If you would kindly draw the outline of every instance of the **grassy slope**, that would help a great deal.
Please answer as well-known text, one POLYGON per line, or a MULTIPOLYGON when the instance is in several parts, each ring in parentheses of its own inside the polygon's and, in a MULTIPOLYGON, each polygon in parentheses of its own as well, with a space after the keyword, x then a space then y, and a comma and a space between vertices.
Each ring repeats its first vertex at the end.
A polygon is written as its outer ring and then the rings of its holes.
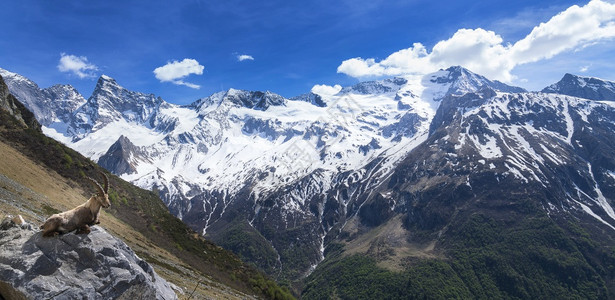
MULTIPOLYGON (((558 223, 545 215, 536 214, 517 220, 498 220, 479 213, 459 219, 451 227, 450 232, 443 235, 438 242, 439 255, 432 257, 410 255, 403 261, 402 270, 383 267, 382 261, 388 259, 380 253, 356 251, 352 244, 344 241, 330 245, 327 249, 325 261, 308 278, 303 294, 304 299, 340 298, 345 299, 414 299, 421 298, 432 299, 467 298, 478 299, 604 299, 613 297, 615 277, 615 249, 610 241, 601 241, 580 226, 577 221, 558 223)), ((389 252, 399 252, 403 249, 390 247, 389 252)))
MULTIPOLYGON (((123 239, 145 259, 156 266, 161 275, 184 289, 187 298, 199 281, 198 293, 205 297, 246 297, 240 293, 254 294, 269 298, 291 298, 289 293, 279 288, 276 283, 242 262, 233 254, 200 237, 178 219, 169 213, 167 208, 155 193, 138 188, 110 174, 112 206, 102 216, 101 225, 123 239)), ((97 171, 104 171, 93 162, 71 149, 45 136, 37 130, 25 129, 11 116, 0 110, 0 148, 2 157, 2 173, 8 178, 21 183, 33 191, 30 196, 21 197, 19 202, 1 202, 2 210, 8 213, 22 213, 38 221, 54 212, 74 207, 87 199, 88 191, 93 191, 90 185, 84 180, 85 176, 98 177, 97 171)))

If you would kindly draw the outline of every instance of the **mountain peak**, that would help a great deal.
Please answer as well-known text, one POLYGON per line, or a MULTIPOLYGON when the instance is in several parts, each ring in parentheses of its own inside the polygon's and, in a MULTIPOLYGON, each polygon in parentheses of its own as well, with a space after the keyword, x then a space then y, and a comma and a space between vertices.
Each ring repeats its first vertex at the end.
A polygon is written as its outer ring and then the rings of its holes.
POLYGON ((122 86, 112 77, 105 75, 101 75, 98 80, 97 84, 90 98, 103 98, 115 103, 141 103, 145 102, 149 103, 158 104, 164 102, 160 97, 157 97, 153 94, 147 94, 128 90, 122 86))
POLYGON ((327 105, 323 100, 321 96, 315 93, 311 92, 290 98, 289 100, 307 102, 319 107, 326 107, 327 105))
POLYGON ((94 97, 101 94, 106 95, 104 94, 109 95, 118 94, 119 91, 123 89, 123 87, 118 84, 116 80, 106 75, 101 75, 98 80, 94 90, 92 94, 92 97, 94 97))
POLYGON ((2 68, 0 68, 0 75, 6 79, 8 77, 9 77, 13 80, 26 81, 32 82, 31 81, 24 77, 16 73, 14 73, 2 68))
POLYGON ((461 95, 470 92, 475 92, 485 87, 488 87, 497 91, 515 93, 528 92, 524 89, 516 86, 511 86, 496 80, 492 81, 481 75, 475 73, 461 66, 452 66, 444 70, 437 72, 432 75, 431 82, 443 84, 446 83, 450 83, 450 87, 447 94, 454 95, 461 95))
POLYGON ((452 66, 446 69, 446 71, 448 71, 452 73, 474 73, 459 65, 456 66, 452 66))
POLYGON ((259 110, 266 110, 271 106, 276 106, 285 105, 286 101, 284 97, 269 91, 251 91, 231 88, 226 91, 215 93, 206 98, 200 99, 193 103, 191 106, 198 107, 208 107, 212 105, 221 105, 224 103, 229 103, 232 105, 239 107, 244 107, 259 110))
POLYGON ((114 81, 116 80, 111 77, 107 75, 104 74, 100 76, 99 80, 109 81, 113 81, 116 82, 114 81))
POLYGON ((98 163, 101 166, 109 170, 115 170, 116 174, 122 175, 123 174, 132 174, 137 172, 134 161, 136 158, 140 158, 137 147, 131 142, 129 138, 122 134, 115 143, 111 145, 111 146, 105 154, 99 158, 98 163))
POLYGON ((542 92, 547 93, 557 93, 582 98, 593 100, 604 100, 615 101, 615 82, 598 78, 575 75, 570 73, 566 73, 561 80, 543 89, 542 92))
POLYGON ((100 86, 108 85, 112 85, 120 87, 116 80, 113 78, 104 74, 100 76, 97 82, 97 88, 100 86))
MULTIPOLYGON (((10 89, 16 88, 23 89, 32 89, 37 90, 39 89, 38 85, 29 79, 19 74, 0 68, 0 75, 4 78, 5 82, 10 89)), ((14 96, 18 98, 21 102, 27 105, 30 99, 24 99, 23 95, 19 95, 19 93, 14 93, 13 91, 14 96)))
POLYGON ((248 91, 233 88, 229 88, 226 92, 226 95, 230 95, 230 96, 245 92, 246 92, 248 91))
POLYGON ((230 89, 229 90, 224 98, 229 101, 233 103, 241 106, 258 110, 266 110, 270 106, 275 106, 284 105, 286 100, 281 96, 277 94, 273 93, 269 91, 261 92, 263 91, 250 91, 230 89))
POLYGON ((52 86, 42 90, 48 94, 55 94, 49 97, 56 98, 60 98, 64 100, 70 100, 66 98, 71 98, 72 101, 77 103, 77 106, 72 108, 75 109, 86 101, 76 88, 69 84, 56 84, 52 86))
POLYGON ((97 122, 101 128, 103 126, 99 124, 107 124, 113 121, 122 119, 131 122, 137 122, 137 123, 150 121, 150 117, 155 116, 159 106, 165 103, 163 99, 153 94, 147 94, 131 91, 119 85, 116 80, 103 74, 98 80, 97 84, 92 94, 84 104, 75 111, 72 126, 82 127, 78 130, 88 132, 97 122))
POLYGON ((345 87, 338 93, 340 94, 355 93, 364 95, 373 94, 383 94, 393 92, 397 92, 402 86, 408 82, 408 80, 404 78, 396 77, 381 80, 373 81, 369 81, 361 82, 355 85, 349 87, 345 87))

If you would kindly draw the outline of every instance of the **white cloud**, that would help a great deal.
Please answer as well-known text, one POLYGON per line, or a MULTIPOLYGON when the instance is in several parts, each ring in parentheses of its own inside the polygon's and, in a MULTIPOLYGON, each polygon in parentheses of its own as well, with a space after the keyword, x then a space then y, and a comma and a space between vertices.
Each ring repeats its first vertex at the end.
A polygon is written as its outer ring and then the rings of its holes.
POLYGON ((61 57, 57 66, 58 70, 62 72, 67 72, 72 73, 80 78, 96 77, 95 72, 99 69, 93 64, 89 63, 87 57, 83 56, 79 56, 71 55, 65 53, 61 53, 61 57))
POLYGON ((588 71, 589 70, 589 66, 582 66, 579 70, 579 72, 583 73, 588 71))
POLYGON ((199 90, 200 86, 195 84, 183 81, 183 79, 191 74, 201 75, 203 74, 204 66, 200 65, 199 62, 194 59, 185 58, 181 61, 175 61, 169 62, 165 65, 157 68, 153 71, 156 78, 162 82, 171 82, 178 85, 182 85, 199 90))
POLYGON ((325 96, 326 95, 334 95, 341 91, 342 87, 340 85, 330 86, 326 85, 322 84, 324 85, 314 85, 311 90, 311 92, 316 94, 325 96))
POLYGON ((342 62, 336 71, 354 77, 389 76, 418 73, 424 74, 454 65, 461 65, 473 71, 491 78, 507 82, 513 81, 514 77, 511 72, 516 66, 551 58, 560 53, 585 47, 600 41, 615 38, 615 5, 601 0, 593 0, 581 7, 574 5, 553 17, 548 21, 535 26, 527 36, 513 44, 505 44, 501 36, 492 31, 481 29, 459 29, 451 38, 436 43, 430 53, 421 43, 415 43, 412 47, 398 51, 379 62, 372 58, 353 58, 342 62))
POLYGON ((250 55, 243 54, 241 55, 237 55, 237 60, 241 62, 242 61, 248 60, 252 60, 253 62, 254 58, 250 55))
POLYGON ((195 84, 187 82, 185 82, 182 80, 175 80, 177 81, 173 81, 173 83, 178 85, 182 85, 195 89, 200 89, 200 85, 195 84))

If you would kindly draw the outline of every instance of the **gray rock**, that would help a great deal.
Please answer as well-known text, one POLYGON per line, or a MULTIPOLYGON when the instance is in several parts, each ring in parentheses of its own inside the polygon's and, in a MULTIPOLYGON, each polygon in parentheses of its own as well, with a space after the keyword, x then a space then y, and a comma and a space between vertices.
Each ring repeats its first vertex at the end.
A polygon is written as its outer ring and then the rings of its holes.
POLYGON ((90 235, 77 235, 70 233, 58 237, 46 238, 42 237, 41 232, 17 226, 0 231, 0 295, 6 299, 174 299, 178 299, 169 283, 157 275, 151 266, 140 258, 124 243, 97 226, 93 226, 90 235))
POLYGON ((121 135, 119 139, 115 143, 111 145, 107 152, 98 159, 98 164, 104 168, 118 175, 129 174, 133 174, 137 172, 136 167, 136 160, 143 159, 140 153, 140 149, 135 145, 125 136, 121 135))

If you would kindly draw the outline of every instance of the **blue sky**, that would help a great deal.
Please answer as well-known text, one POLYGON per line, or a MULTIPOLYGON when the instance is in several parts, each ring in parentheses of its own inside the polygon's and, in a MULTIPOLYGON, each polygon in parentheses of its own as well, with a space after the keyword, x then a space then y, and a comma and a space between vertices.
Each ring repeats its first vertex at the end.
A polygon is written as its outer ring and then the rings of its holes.
POLYGON ((416 1, 377 0, 363 1, 241 1, 237 0, 127 1, 22 0, 3 1, 0 16, 4 23, 0 31, 0 67, 24 75, 44 87, 59 83, 74 85, 87 99, 101 74, 109 75, 130 90, 156 94, 170 102, 184 104, 228 88, 271 91, 290 97, 310 91, 315 84, 350 85, 362 80, 427 71, 449 64, 462 64, 478 73, 530 89, 539 89, 558 80, 567 72, 615 80, 615 51, 613 2, 593 0, 593 11, 587 1, 416 1), (553 16, 567 13, 571 17, 551 22, 553 16), (569 32, 576 24, 582 24, 578 32, 569 32), (579 6, 577 11, 569 9, 574 5, 579 6), (543 54, 555 48, 555 53, 543 54), (541 30, 533 30, 542 23, 541 30))

